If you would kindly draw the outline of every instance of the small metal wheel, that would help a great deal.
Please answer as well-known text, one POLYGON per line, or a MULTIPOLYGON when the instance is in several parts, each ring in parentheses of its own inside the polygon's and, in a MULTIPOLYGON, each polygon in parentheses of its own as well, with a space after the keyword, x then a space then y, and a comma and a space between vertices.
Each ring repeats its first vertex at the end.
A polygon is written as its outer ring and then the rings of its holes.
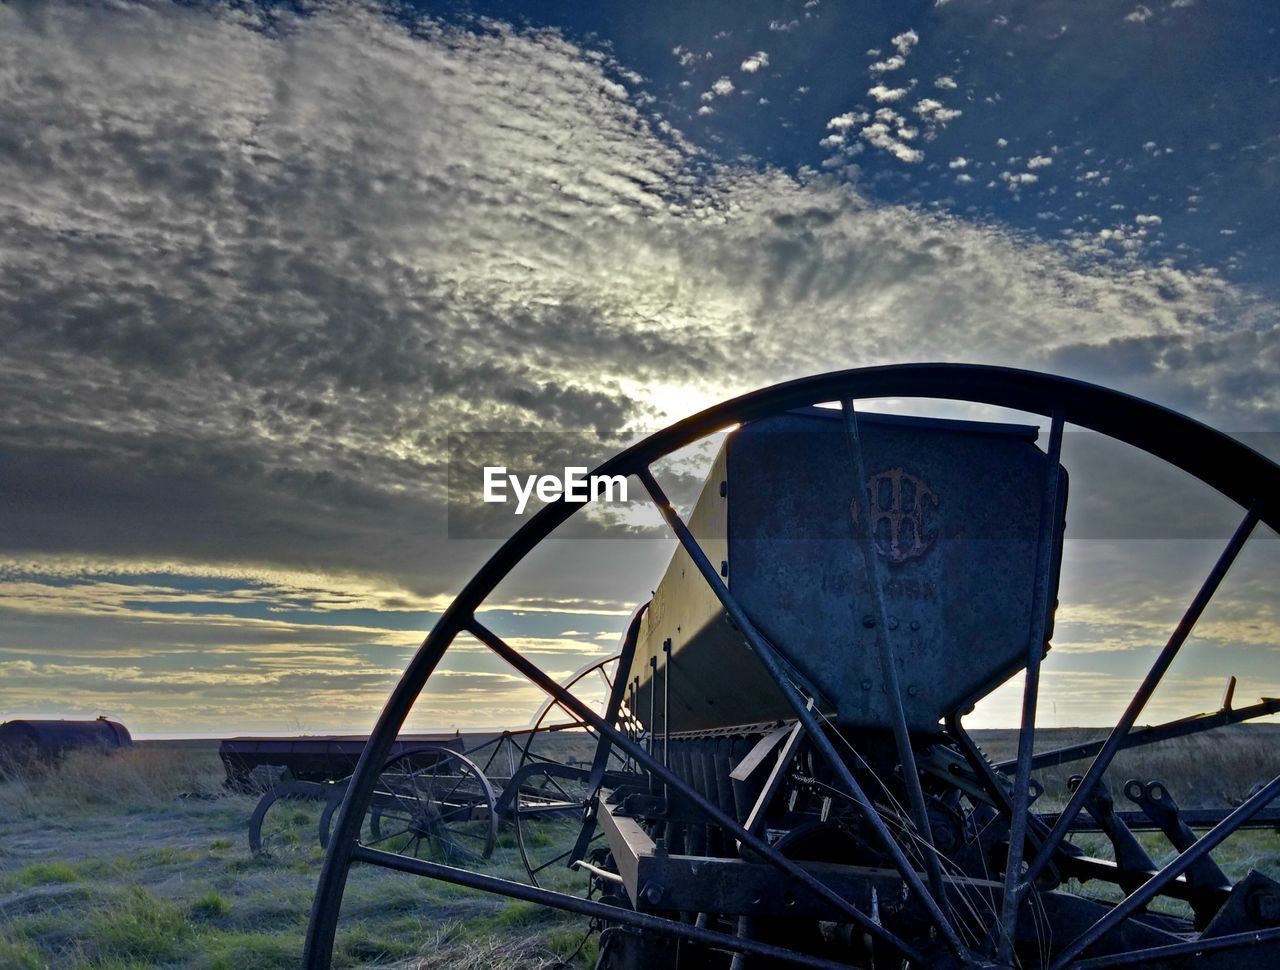
POLYGON ((367 836, 364 843, 394 854, 452 864, 489 859, 496 841, 498 817, 494 790, 484 773, 468 757, 446 748, 423 747, 409 750, 387 761, 380 772, 367 818, 367 836))
MULTIPOLYGON (((521 756, 510 797, 519 850, 530 882, 537 887, 554 880, 554 872, 568 869, 577 854, 584 855, 589 845, 601 837, 596 832, 581 840, 584 818, 599 782, 591 780, 592 757, 601 751, 599 732, 553 699, 547 699, 533 719, 533 728, 521 746, 521 756)), ((604 714, 617 674, 618 658, 614 656, 589 664, 571 675, 562 685, 565 690, 599 714, 604 714)), ((614 777, 631 768, 623 753, 610 746, 601 755, 602 771, 614 777)), ((615 721, 619 730, 627 731, 637 726, 624 705, 615 721)))
MULTIPOLYGON (((326 799, 324 790, 335 786, 299 781, 287 781, 272 787, 261 797, 250 819, 249 844, 252 855, 260 857, 278 857, 309 854, 317 844, 322 848, 327 846, 327 826, 323 824, 333 812, 329 806, 338 804, 338 798, 326 799)), ((337 795, 343 791, 339 786, 337 795)))

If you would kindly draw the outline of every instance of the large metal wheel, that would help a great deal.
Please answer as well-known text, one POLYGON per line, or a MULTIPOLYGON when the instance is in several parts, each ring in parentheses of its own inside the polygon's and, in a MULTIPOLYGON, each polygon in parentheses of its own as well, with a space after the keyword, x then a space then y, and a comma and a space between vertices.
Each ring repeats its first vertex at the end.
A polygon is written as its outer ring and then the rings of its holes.
MULTIPOLYGON (((642 737, 617 727, 621 701, 617 691, 603 715, 580 703, 477 619, 477 612, 497 585, 531 550, 574 514, 578 506, 556 501, 529 520, 466 585, 424 642, 388 701, 349 786, 319 881, 306 943, 306 966, 328 968, 350 865, 375 865, 569 910, 686 945, 810 966, 850 966, 849 961, 790 948, 776 937, 714 928, 713 924, 627 908, 385 851, 362 838, 361 821, 376 801, 381 764, 416 699, 454 639, 465 632, 489 648, 599 735, 597 786, 611 750, 620 751, 644 772, 650 785, 665 789, 742 848, 743 857, 771 868, 784 907, 803 894, 832 913, 827 921, 850 927, 876 965, 1064 968, 1069 966, 1178 965, 1187 958, 1241 960, 1244 946, 1275 947, 1280 928, 1225 934, 1203 941, 1193 932, 1166 934, 1137 918, 1153 899, 1180 886, 1179 878, 1268 804, 1280 789, 1280 777, 1270 781, 1207 833, 1112 904, 1073 903, 1056 889, 1067 834, 1239 551, 1258 524, 1280 529, 1280 468, 1238 441, 1150 402, 1082 382, 1014 369, 952 363, 863 368, 793 381, 727 401, 655 434, 604 463, 596 473, 637 478, 755 656, 768 670, 791 707, 798 743, 792 755, 834 779, 818 796, 842 799, 857 811, 881 862, 856 887, 824 882, 795 860, 840 850, 820 839, 775 846, 682 779, 642 737), (972 780, 954 790, 988 806, 990 818, 1007 832, 1000 871, 981 881, 941 870, 925 812, 914 743, 900 714, 886 727, 886 750, 896 752, 897 789, 854 769, 776 654, 666 498, 650 469, 660 459, 716 431, 804 406, 839 402, 856 443, 856 401, 876 398, 925 398, 972 402, 1050 417, 1043 501, 1051 511, 1060 497, 1059 462, 1064 425, 1093 430, 1167 461, 1215 489, 1245 511, 1242 521, 1114 729, 1093 751, 1093 761, 1064 809, 1048 824, 1033 815, 1033 755, 1040 661, 1053 606, 1047 566, 1038 570, 1017 757, 998 772, 969 739, 957 710, 947 719, 945 737, 972 780), (909 900, 922 930, 881 918, 885 900, 909 900), (1054 925, 1026 946, 1023 928, 1047 919, 1054 925)), ((1041 566, 1052 562, 1055 537, 1048 536, 1037 553, 1041 566)))

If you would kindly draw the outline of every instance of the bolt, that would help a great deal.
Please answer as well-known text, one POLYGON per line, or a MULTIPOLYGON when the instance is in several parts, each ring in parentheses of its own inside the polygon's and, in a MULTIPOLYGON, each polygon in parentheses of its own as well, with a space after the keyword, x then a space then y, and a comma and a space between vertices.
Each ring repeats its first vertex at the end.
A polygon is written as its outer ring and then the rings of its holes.
POLYGON ((908 695, 914 697, 918 695, 919 691, 918 687, 914 685, 908 685, 908 695))
POLYGON ((896 630, 899 626, 899 622, 897 618, 893 616, 887 617, 887 623, 888 629, 892 630, 896 630))
POLYGON ((917 620, 911 620, 909 626, 912 631, 918 631, 920 628, 920 622, 917 620))
POLYGON ((656 905, 661 902, 664 893, 664 889, 660 884, 654 883, 649 883, 645 887, 642 893, 644 900, 652 905, 656 905))
POLYGON ((874 628, 876 624, 875 618, 870 615, 864 615, 862 622, 864 627, 870 629, 874 628))
POLYGON ((872 687, 872 682, 869 678, 865 679, 861 682, 861 686, 864 691, 869 691, 872 687))

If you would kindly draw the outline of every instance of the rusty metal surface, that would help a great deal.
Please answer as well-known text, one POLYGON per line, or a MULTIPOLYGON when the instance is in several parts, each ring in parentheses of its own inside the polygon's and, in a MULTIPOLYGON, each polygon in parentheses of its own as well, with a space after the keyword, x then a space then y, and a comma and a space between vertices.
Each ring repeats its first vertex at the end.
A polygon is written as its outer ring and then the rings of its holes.
MULTIPOLYGON (((845 726, 884 726, 891 715, 879 658, 867 571, 857 552, 854 531, 869 522, 881 564, 882 588, 908 723, 913 731, 935 730, 941 716, 992 690, 1022 668, 1026 657, 1046 455, 1035 446, 1035 427, 862 414, 867 482, 855 491, 838 411, 808 407, 744 425, 728 437, 690 518, 690 528, 710 558, 723 564, 729 588, 830 715, 845 726)), ((658 659, 657 687, 666 675, 662 641, 672 639, 671 731, 697 731, 791 716, 780 692, 749 651, 682 549, 677 551, 654 597, 631 676, 640 678, 639 710, 648 711, 649 657, 658 659)))
POLYGON ((133 743, 129 730, 122 724, 104 717, 91 720, 13 720, 0 724, 0 761, 53 760, 74 749, 97 748, 105 751, 129 746, 133 743))
MULTIPOLYGON (((602 796, 599 817, 630 902, 638 911, 656 913, 667 911, 697 911, 800 919, 839 919, 839 914, 804 888, 779 878, 771 866, 741 859, 686 855, 660 849, 638 822, 602 796)), ((1042 928, 1037 923, 1048 914, 1058 932, 1081 932, 1107 911, 1107 905, 1066 892, 1047 892, 1039 897, 1040 911, 1024 905, 1019 912, 1018 936, 1033 941, 1042 928)), ((808 861, 802 865, 821 881, 847 896, 868 895, 873 887, 883 901, 903 899, 901 875, 892 869, 808 861)), ((996 881, 947 876, 947 890, 954 908, 968 910, 981 921, 993 919, 1004 888, 996 881)), ((1126 924, 1125 930, 1107 941, 1107 952, 1177 943, 1181 939, 1156 924, 1136 920, 1126 924)))
MULTIPOLYGON (((226 772, 228 785, 234 788, 250 785, 250 775, 254 768, 265 765, 287 768, 292 779, 318 782, 339 780, 351 775, 367 742, 367 735, 317 735, 286 737, 241 737, 224 740, 218 749, 226 772)), ((462 736, 455 734, 406 734, 399 737, 391 747, 393 757, 425 745, 449 749, 461 753, 465 750, 462 736)))
MULTIPOLYGON (((790 717, 791 711, 773 679, 755 659, 738 633, 730 626, 720 601, 699 574, 684 548, 677 548, 644 618, 629 680, 639 680, 636 711, 648 713, 652 680, 657 679, 654 733, 663 734, 667 729, 662 716, 664 679, 669 677, 670 732, 701 731, 790 717), (668 638, 672 644, 670 663, 661 646, 668 638)), ((729 559, 727 524, 729 501, 719 487, 727 477, 727 444, 717 455, 688 523, 700 545, 713 562, 724 563, 729 559)))

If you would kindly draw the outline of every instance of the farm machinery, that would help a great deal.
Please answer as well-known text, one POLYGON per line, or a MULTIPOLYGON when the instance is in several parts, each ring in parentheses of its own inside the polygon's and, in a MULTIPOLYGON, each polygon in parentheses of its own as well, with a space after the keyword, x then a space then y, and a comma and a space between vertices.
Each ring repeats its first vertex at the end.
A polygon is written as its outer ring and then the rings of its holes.
MULTIPOLYGON (((556 716, 561 710, 550 700, 541 706, 526 728, 472 736, 452 735, 401 734, 392 745, 378 775, 366 827, 370 843, 412 857, 434 857, 461 863, 486 861, 493 854, 500 826, 511 827, 527 878, 536 886, 541 873, 562 861, 562 852, 542 852, 550 843, 546 825, 578 817, 584 801, 581 789, 590 774, 572 754, 582 744, 556 744, 560 732, 581 733, 582 723, 556 716)), ((231 791, 261 793, 248 824, 248 846, 254 856, 274 856, 328 846, 334 815, 346 793, 350 775, 368 739, 358 735, 335 736, 245 737, 223 740, 219 749, 231 791)), ((615 656, 591 662, 563 681, 562 689, 582 692, 584 686, 611 690, 619 659, 615 656)), ((618 781, 617 773, 609 773, 608 781, 618 781)))
MULTIPOLYGON (((343 793, 315 899, 304 958, 308 968, 328 968, 351 866, 377 866, 582 914, 601 930, 600 968, 901 967, 1233 967, 1280 961, 1280 885, 1261 871, 1230 880, 1211 856, 1230 836, 1251 825, 1270 824, 1280 777, 1264 783, 1229 811, 1182 813, 1167 785, 1134 779, 1120 791, 1139 811, 1119 811, 1103 776, 1122 750, 1278 712, 1272 699, 1142 729, 1137 720, 1253 532, 1280 526, 1280 467, 1234 439, 1151 403, 1081 382, 1011 369, 965 365, 907 365, 846 371, 782 384, 706 410, 623 451, 596 470, 638 481, 679 543, 661 581, 633 615, 595 701, 550 677, 477 617, 488 595, 527 555, 581 507, 559 500, 544 507, 472 578, 430 633, 390 698, 343 793), (1035 749, 1041 666, 1053 638, 1069 491, 1061 445, 1066 426, 1091 430, 1164 460, 1235 503, 1243 516, 1112 728, 1095 741, 1056 750, 1035 749), (386 767, 406 716, 452 644, 461 639, 490 650, 543 693, 557 730, 587 742, 591 756, 578 765, 526 760, 477 819, 490 823, 528 789, 557 794, 524 802, 528 820, 555 819, 561 836, 522 880, 487 871, 482 858, 449 857, 391 843, 384 820, 415 786, 386 767), (976 704, 1015 676, 1023 683, 1016 758, 1000 763, 987 756, 963 721, 976 704), (676 511, 652 467, 667 455, 731 428, 687 517, 676 511), (1016 410, 1049 419, 1044 441, 1036 425, 873 414, 858 401, 927 398, 1016 410), (1063 806, 1042 811, 1036 773, 1048 765, 1086 759, 1063 806), (1163 832, 1175 854, 1157 864, 1134 831, 1163 832), (1089 855, 1068 837, 1086 828, 1103 834, 1107 858, 1089 855), (571 869, 581 881, 570 891, 537 876, 571 869)), ((446 791, 399 817, 401 840, 427 832, 430 818, 475 810, 446 791)))

